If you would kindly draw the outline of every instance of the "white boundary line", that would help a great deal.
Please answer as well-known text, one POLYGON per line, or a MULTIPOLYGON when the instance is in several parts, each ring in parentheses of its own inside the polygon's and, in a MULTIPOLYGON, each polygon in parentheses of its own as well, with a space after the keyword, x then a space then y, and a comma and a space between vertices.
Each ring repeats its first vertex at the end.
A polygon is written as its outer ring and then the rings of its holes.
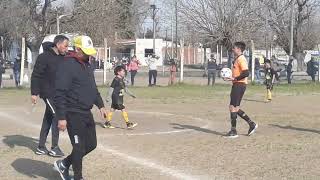
MULTIPOLYGON (((183 173, 177 170, 169 168, 151 161, 146 159, 136 157, 117 151, 105 146, 100 143, 97 148, 107 152, 122 158, 130 162, 132 162, 148 168, 157 170, 163 173, 164 174, 174 177, 178 179, 186 180, 190 180, 199 179, 197 178, 183 173)), ((0 111, 0 116, 7 118, 16 122, 20 122, 17 118, 9 114, 0 111)), ((40 126, 36 125, 33 123, 26 121, 20 121, 24 123, 21 124, 23 124, 36 129, 39 129, 40 126)), ((202 120, 203 119, 197 118, 194 119, 202 120)), ((170 132, 166 132, 169 133, 171 133, 170 132)))

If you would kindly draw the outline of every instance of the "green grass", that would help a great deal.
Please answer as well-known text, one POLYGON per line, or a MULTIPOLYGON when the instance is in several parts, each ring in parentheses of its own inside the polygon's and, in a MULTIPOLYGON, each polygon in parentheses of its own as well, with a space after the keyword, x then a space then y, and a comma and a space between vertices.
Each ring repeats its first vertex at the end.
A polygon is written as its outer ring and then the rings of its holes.
MULTIPOLYGON (((149 100, 158 99, 169 99, 173 100, 188 99, 192 99, 196 100, 199 99, 220 98, 218 97, 229 95, 230 91, 231 85, 227 85, 219 84, 213 87, 209 86, 204 86, 185 84, 178 84, 173 86, 159 87, 132 87, 130 88, 139 98, 144 99, 151 99, 149 100)), ((308 83, 301 84, 294 84, 290 85, 284 84, 274 86, 274 91, 279 95, 293 95, 316 94, 320 94, 320 84, 308 83)), ((11 88, 0 89, 0 99, 17 98, 28 98, 30 95, 30 89, 25 88, 21 89, 11 88)), ((261 85, 248 85, 247 90, 247 95, 264 94, 265 92, 265 86, 261 85)), ((107 87, 98 87, 103 97, 105 97, 107 92, 107 87)))

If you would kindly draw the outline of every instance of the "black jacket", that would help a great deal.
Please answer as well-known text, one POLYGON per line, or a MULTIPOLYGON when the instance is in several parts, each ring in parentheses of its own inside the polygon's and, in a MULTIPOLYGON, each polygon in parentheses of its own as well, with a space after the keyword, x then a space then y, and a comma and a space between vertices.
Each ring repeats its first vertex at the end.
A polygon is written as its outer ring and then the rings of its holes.
POLYGON ((95 82, 94 75, 92 71, 88 62, 83 63, 71 55, 64 58, 65 59, 58 68, 56 78, 56 89, 55 93, 54 102, 56 106, 56 112, 58 120, 66 119, 66 113, 69 112, 90 113, 90 111, 95 104, 99 109, 104 107, 103 101, 98 90, 95 82))
POLYGON ((31 78, 31 94, 34 95, 40 95, 41 98, 53 98, 54 94, 55 85, 55 81, 56 71, 58 66, 63 60, 63 56, 61 55, 57 55, 52 48, 53 47, 53 43, 44 43, 43 46, 44 52, 38 56, 31 78))
POLYGON ((216 62, 213 61, 209 61, 207 67, 208 70, 216 70, 217 69, 217 65, 216 62))

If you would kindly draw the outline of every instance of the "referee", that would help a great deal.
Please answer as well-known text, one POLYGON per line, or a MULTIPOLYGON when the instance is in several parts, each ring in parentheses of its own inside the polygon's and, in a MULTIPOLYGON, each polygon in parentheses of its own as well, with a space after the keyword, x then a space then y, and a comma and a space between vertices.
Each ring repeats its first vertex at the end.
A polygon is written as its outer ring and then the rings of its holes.
POLYGON ((226 136, 230 138, 237 138, 238 136, 236 128, 237 120, 237 116, 241 117, 243 119, 247 122, 249 126, 248 135, 249 136, 254 133, 258 126, 258 124, 257 124, 251 120, 247 114, 242 110, 240 108, 241 101, 244 94, 246 90, 246 87, 248 83, 247 79, 249 75, 248 64, 245 57, 243 53, 246 48, 246 44, 243 42, 236 42, 233 47, 233 51, 235 58, 234 62, 233 60, 232 77, 230 78, 225 79, 231 81, 232 81, 233 84, 230 96, 231 100, 230 101, 230 105, 229 107, 231 119, 231 129, 227 134, 226 136))

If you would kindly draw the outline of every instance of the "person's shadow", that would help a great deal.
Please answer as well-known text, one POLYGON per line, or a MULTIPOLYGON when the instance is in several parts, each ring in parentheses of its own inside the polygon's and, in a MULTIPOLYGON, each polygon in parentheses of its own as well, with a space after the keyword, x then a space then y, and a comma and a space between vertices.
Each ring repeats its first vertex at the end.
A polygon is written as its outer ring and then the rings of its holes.
POLYGON ((297 131, 308 132, 319 134, 320 134, 320 130, 310 129, 296 127, 290 126, 292 125, 284 126, 283 126, 275 124, 269 124, 269 126, 275 127, 283 129, 293 130, 297 131))
POLYGON ((36 139, 29 137, 21 135, 11 135, 7 136, 4 136, 3 143, 10 147, 10 148, 14 148, 15 146, 19 146, 28 148, 34 152, 36 148, 38 145, 38 139, 36 139))
POLYGON ((216 135, 221 136, 225 136, 225 134, 220 132, 215 131, 203 128, 191 125, 184 125, 176 123, 173 123, 169 124, 175 126, 172 128, 177 129, 191 129, 193 130, 202 132, 216 135))
POLYGON ((54 171, 53 166, 53 164, 51 164, 44 162, 30 159, 22 158, 18 158, 20 159, 16 159, 11 165, 16 171, 31 178, 38 178, 43 179, 43 178, 47 179, 52 180, 60 179, 58 172, 54 171))

